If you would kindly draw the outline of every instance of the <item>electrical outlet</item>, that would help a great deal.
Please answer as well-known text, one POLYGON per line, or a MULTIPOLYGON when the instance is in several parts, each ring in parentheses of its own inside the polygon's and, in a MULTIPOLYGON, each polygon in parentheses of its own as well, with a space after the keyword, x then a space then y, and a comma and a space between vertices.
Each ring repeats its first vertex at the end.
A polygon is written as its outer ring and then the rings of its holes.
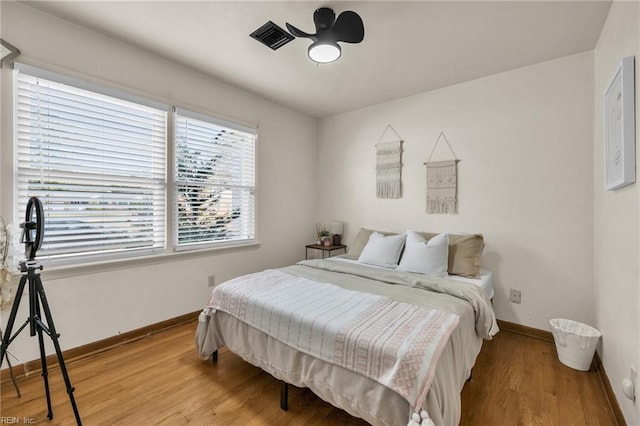
POLYGON ((214 287, 215 285, 215 275, 212 275, 208 276, 208 287, 214 287))
POLYGON ((519 304, 521 303, 521 291, 519 290, 514 289, 510 289, 510 294, 509 298, 511 302, 519 304))

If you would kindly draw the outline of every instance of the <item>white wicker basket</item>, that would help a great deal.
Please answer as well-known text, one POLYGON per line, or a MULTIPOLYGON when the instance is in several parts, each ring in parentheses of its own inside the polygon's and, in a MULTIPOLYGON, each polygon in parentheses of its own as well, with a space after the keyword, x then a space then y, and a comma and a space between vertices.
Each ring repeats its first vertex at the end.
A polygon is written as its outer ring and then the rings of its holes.
POLYGON ((559 359, 564 364, 577 370, 584 371, 589 370, 598 341, 601 336, 601 332, 590 326, 579 322, 566 319, 551 319, 550 323, 559 359))

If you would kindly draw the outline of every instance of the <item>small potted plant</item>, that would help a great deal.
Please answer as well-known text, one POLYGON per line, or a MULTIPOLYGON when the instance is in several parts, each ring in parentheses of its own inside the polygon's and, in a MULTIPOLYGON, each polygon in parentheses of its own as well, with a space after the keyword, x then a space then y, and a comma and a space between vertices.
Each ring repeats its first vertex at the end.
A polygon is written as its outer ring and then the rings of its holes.
POLYGON ((332 244, 331 234, 330 234, 329 230, 325 229, 322 232, 322 242, 324 246, 331 246, 332 244))
POLYGON ((316 226, 317 240, 316 244, 320 245, 329 246, 331 245, 331 233, 324 225, 318 224, 316 226))

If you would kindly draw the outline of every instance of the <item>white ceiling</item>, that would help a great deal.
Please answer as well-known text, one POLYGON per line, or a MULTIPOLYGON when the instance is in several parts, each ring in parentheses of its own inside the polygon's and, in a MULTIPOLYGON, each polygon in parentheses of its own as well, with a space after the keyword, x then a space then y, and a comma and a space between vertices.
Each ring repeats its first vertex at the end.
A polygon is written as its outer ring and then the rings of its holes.
POLYGON ((435 89, 548 60, 593 49, 597 41, 610 7, 610 1, 465 2, 449 1, 379 2, 304 1, 292 2, 208 1, 35 1, 29 5, 105 34, 281 104, 315 117, 323 117, 435 89), (318 66, 306 56, 309 39, 296 39, 274 52, 248 35, 270 19, 282 27, 288 22, 307 32, 315 33, 312 15, 317 7, 332 7, 338 15, 343 10, 355 10, 365 22, 365 40, 359 44, 342 44, 343 55, 337 62, 318 66))

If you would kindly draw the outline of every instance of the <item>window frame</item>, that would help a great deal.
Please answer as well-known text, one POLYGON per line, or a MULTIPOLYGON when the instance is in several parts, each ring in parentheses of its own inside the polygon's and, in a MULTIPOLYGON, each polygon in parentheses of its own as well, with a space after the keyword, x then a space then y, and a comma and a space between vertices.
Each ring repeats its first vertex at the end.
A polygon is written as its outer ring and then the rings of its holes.
MULTIPOLYGON (((13 160, 12 180, 10 190, 14 195, 12 205, 13 222, 17 224, 24 221, 24 212, 18 211, 19 204, 16 200, 19 180, 17 163, 18 159, 17 106, 17 72, 71 86, 77 88, 166 111, 165 153, 164 220, 164 247, 146 251, 126 251, 114 254, 71 255, 56 259, 42 259, 41 263, 50 268, 48 274, 56 277, 64 277, 101 270, 129 266, 163 263, 170 258, 179 259, 204 256, 223 250, 261 245, 258 236, 258 195, 257 186, 258 158, 257 159, 259 137, 258 126, 245 123, 239 120, 222 118, 217 114, 191 107, 183 108, 170 99, 165 102, 154 100, 159 98, 147 94, 135 95, 128 89, 113 88, 114 83, 101 81, 94 83, 78 77, 73 77, 44 69, 40 67, 16 62, 12 78, 13 98, 13 123, 11 147, 13 160), (177 208, 175 170, 176 161, 175 152, 176 140, 175 127, 176 111, 186 111, 199 119, 242 131, 246 131, 255 135, 253 150, 254 150, 253 223, 253 238, 248 239, 213 242, 191 246, 177 247, 177 208)), ((16 253, 15 257, 18 261, 20 254, 16 253)))
POLYGON ((172 212, 171 221, 171 225, 172 252, 178 252, 190 251, 210 248, 227 247, 234 247, 255 244, 257 239, 257 146, 259 137, 257 126, 250 126, 234 122, 185 108, 174 106, 173 111, 171 115, 172 129, 170 140, 171 155, 170 156, 172 164, 171 177, 171 206, 172 212), (216 241, 202 242, 194 244, 188 244, 180 245, 178 241, 178 204, 177 193, 179 184, 178 183, 177 155, 176 151, 177 147, 177 120, 179 115, 245 133, 253 135, 253 174, 254 176, 252 189, 253 193, 253 210, 252 214, 253 220, 252 226, 253 230, 253 238, 245 238, 216 241))

